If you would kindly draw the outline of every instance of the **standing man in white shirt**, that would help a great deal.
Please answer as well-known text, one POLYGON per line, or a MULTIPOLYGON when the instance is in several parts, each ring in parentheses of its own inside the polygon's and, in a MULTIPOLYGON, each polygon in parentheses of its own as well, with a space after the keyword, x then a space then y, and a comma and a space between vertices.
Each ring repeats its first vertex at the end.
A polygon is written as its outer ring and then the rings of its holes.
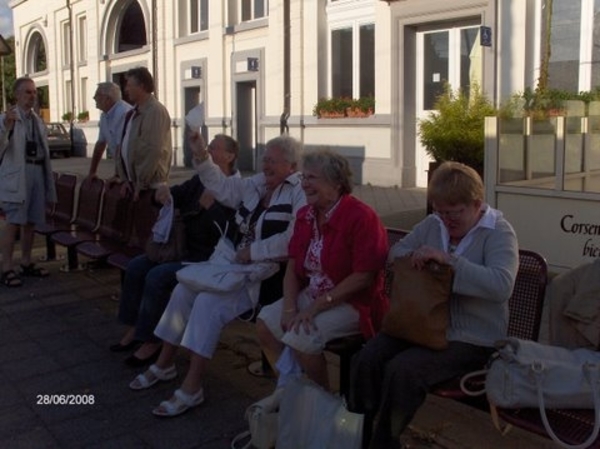
POLYGON ((117 146, 120 145, 123 132, 123 124, 127 113, 133 107, 123 100, 120 87, 116 83, 110 82, 103 82, 98 84, 97 89, 93 98, 96 102, 96 107, 102 111, 99 126, 99 134, 98 139, 95 145, 88 175, 88 178, 95 177, 99 163, 106 149, 109 156, 114 158, 117 150, 117 146))

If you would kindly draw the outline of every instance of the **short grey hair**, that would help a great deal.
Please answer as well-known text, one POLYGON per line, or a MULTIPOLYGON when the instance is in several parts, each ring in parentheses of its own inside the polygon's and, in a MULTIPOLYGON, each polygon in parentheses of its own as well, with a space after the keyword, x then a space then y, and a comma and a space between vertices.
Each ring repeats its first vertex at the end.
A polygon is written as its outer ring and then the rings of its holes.
POLYGON ((285 135, 281 135, 270 140, 266 143, 266 149, 275 148, 279 149, 283 154, 286 161, 296 166, 297 166, 300 160, 302 154, 303 146, 301 142, 294 138, 290 136, 285 135))
POLYGON ((24 76, 17 78, 14 83, 13 88, 14 93, 20 92, 19 91, 24 84, 29 83, 33 83, 35 86, 35 83, 33 79, 27 76, 24 76))
POLYGON ((121 90, 119 85, 113 82, 102 82, 97 84, 97 90, 101 93, 106 95, 110 98, 115 102, 121 100, 122 96, 121 90))
POLYGON ((311 169, 319 173, 328 184, 338 187, 341 194, 348 194, 352 192, 353 185, 352 182, 352 173, 347 159, 341 155, 326 148, 321 148, 305 154, 302 159, 302 164, 303 168, 311 169))

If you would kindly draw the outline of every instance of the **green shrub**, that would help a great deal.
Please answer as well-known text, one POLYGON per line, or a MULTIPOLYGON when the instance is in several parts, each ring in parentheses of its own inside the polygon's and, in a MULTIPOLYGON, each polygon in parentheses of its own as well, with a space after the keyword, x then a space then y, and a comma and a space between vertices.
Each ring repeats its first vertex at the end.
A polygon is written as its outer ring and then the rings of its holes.
POLYGON ((454 91, 447 85, 444 93, 437 98, 434 108, 436 111, 430 113, 428 117, 418 121, 420 141, 430 156, 438 162, 449 161, 457 161, 473 167, 481 173, 483 169, 484 153, 484 126, 485 116, 496 116, 496 110, 491 102, 481 91, 480 86, 472 86, 469 96, 461 89, 454 91))
POLYGON ((62 120, 66 122, 70 122, 72 120, 73 116, 72 112, 69 111, 69 112, 64 113, 61 118, 62 118, 62 120))

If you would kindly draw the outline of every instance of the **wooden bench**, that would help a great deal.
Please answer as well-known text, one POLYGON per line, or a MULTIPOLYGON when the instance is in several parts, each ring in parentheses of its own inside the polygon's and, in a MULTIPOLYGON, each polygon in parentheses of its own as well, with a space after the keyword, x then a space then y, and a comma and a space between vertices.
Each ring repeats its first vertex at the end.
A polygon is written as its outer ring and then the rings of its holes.
POLYGON ((78 193, 77 208, 69 230, 65 230, 56 232, 51 235, 51 240, 56 244, 63 246, 67 248, 67 264, 63 271, 71 271, 79 268, 76 246, 85 241, 95 240, 97 230, 101 216, 101 210, 105 187, 105 181, 98 178, 84 179, 79 188, 78 193))
POLYGON ((76 174, 63 173, 54 175, 57 197, 57 201, 53 208, 46 210, 46 223, 36 226, 35 232, 44 236, 46 241, 46 260, 56 260, 56 250, 55 243, 51 240, 51 235, 59 231, 69 230, 75 211, 75 206, 76 190, 78 179, 76 174))

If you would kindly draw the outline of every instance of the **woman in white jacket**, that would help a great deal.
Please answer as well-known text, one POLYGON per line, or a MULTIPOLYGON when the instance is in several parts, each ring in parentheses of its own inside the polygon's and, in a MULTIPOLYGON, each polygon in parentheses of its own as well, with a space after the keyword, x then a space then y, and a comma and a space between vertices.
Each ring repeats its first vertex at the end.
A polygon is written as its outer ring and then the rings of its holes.
MULTIPOLYGON (((247 263, 286 260, 288 253, 288 244, 294 225, 294 218, 298 210, 306 201, 296 169, 301 151, 301 144, 291 137, 281 136, 267 142, 262 162, 263 168, 262 173, 243 179, 225 177, 210 159, 201 136, 195 133, 190 140, 199 177, 220 203, 237 209, 236 219, 239 229, 236 245, 238 263, 247 263)), ((208 362, 214 354, 222 328, 238 316, 252 309, 261 295, 261 302, 266 301, 260 290, 271 295, 273 301, 281 296, 283 270, 263 282, 257 282, 234 291, 223 293, 193 291, 181 284, 177 285, 154 333, 164 342, 157 362, 144 373, 136 377, 129 387, 135 390, 147 388, 162 380, 170 380, 176 376, 174 359, 178 346, 187 347, 191 352, 190 368, 181 386, 168 401, 164 401, 152 412, 159 416, 176 416, 204 401, 202 379, 208 362)))

